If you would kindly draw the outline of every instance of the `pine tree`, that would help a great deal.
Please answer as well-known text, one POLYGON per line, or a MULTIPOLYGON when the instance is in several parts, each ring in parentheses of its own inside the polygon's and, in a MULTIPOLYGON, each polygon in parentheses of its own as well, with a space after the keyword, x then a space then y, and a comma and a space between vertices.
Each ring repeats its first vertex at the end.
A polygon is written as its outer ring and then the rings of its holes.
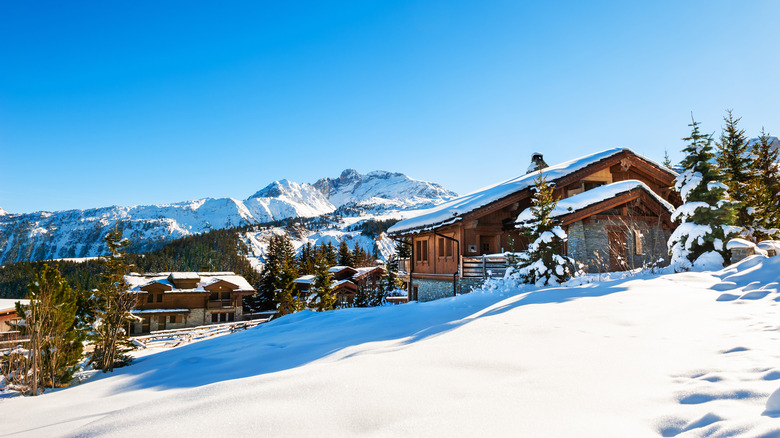
POLYGON ((676 190, 680 192, 684 204, 674 212, 672 219, 681 223, 672 234, 668 242, 672 265, 678 270, 686 270, 697 265, 703 269, 714 268, 729 261, 730 255, 725 244, 742 230, 738 227, 733 226, 735 217, 733 204, 729 199, 726 185, 720 182, 721 176, 713 163, 712 138, 700 132, 699 123, 692 119, 692 131, 689 137, 682 138, 689 144, 682 150, 686 155, 681 164, 683 172, 678 175, 675 185, 676 190))
POLYGON ((321 255, 317 259, 315 265, 315 276, 312 289, 313 295, 311 301, 315 309, 319 312, 329 310, 333 310, 336 303, 336 296, 333 289, 333 281, 332 276, 329 270, 330 267, 325 257, 321 255))
POLYGON ((551 215, 557 205, 557 201, 554 196, 554 188, 547 181, 540 170, 534 186, 535 192, 531 208, 532 219, 525 227, 523 231, 530 243, 527 249, 518 258, 517 273, 523 282, 541 286, 559 284, 567 280, 573 275, 574 265, 573 259, 563 255, 563 245, 567 237, 563 229, 555 223, 551 215))
POLYGON ((305 309, 305 303, 297 296, 294 281, 297 276, 297 269, 291 256, 282 259, 280 268, 276 275, 275 285, 279 286, 275 289, 274 300, 277 304, 277 309, 279 316, 281 316, 299 311, 305 309))
POLYGON ((133 323, 138 319, 130 313, 135 304, 135 296, 127 292, 127 287, 123 276, 129 273, 130 267, 126 262, 123 252, 130 243, 129 239, 123 239, 119 223, 105 236, 104 240, 110 254, 100 258, 103 279, 99 287, 93 294, 96 306, 93 310, 95 318, 92 338, 94 346, 92 361, 96 367, 104 372, 111 371, 116 367, 127 365, 133 360, 127 353, 135 347, 129 340, 125 328, 128 324, 133 323))
POLYGON ((17 313, 25 322, 20 327, 30 339, 29 356, 24 360, 18 360, 13 363, 15 367, 21 367, 12 374, 17 377, 13 384, 27 394, 36 395, 46 387, 53 388, 69 384, 78 368, 83 350, 83 343, 86 338, 86 329, 81 312, 79 293, 72 290, 56 268, 45 264, 41 270, 36 272, 33 280, 28 286, 28 297, 31 303, 25 309, 17 303, 17 313))
POLYGON ((662 165, 669 169, 672 169, 673 165, 673 164, 670 157, 669 158, 668 150, 665 149, 664 154, 664 158, 662 162, 662 165))
POLYGON ((752 144, 751 151, 752 158, 750 179, 746 202, 751 209, 751 220, 750 226, 754 239, 762 239, 773 238, 780 234, 780 208, 778 195, 780 191, 780 173, 778 159, 778 151, 772 147, 771 138, 762 127, 761 133, 757 140, 752 144))
POLYGON ((347 241, 342 240, 339 245, 338 255, 338 259, 337 261, 338 265, 343 266, 352 266, 353 262, 353 254, 350 250, 346 242, 347 241))
POLYGON ((338 257, 335 249, 330 241, 324 246, 324 253, 326 257, 327 263, 332 266, 338 265, 338 257))
POLYGON ((732 200, 740 203, 737 211, 735 225, 746 228, 750 223, 750 218, 747 212, 747 206, 744 204, 751 174, 748 141, 744 130, 737 128, 740 118, 734 118, 731 110, 727 110, 727 114, 723 119, 725 123, 722 129, 720 140, 716 143, 718 152, 716 158, 723 182, 728 186, 728 192, 732 200))
POLYGON ((309 275, 314 274, 314 270, 315 260, 317 256, 315 250, 312 246, 310 242, 307 242, 306 245, 302 246, 300 253, 298 257, 298 261, 299 271, 300 275, 309 275))

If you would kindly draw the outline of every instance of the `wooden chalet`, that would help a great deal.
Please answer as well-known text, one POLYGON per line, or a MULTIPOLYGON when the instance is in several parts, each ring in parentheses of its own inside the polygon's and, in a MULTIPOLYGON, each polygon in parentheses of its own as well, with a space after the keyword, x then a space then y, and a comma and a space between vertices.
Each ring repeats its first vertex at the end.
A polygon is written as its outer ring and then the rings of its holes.
POLYGON ((19 302, 23 306, 27 306, 30 304, 30 300, 24 299, 0 299, 0 339, 3 333, 14 331, 16 330, 16 325, 22 320, 17 316, 16 307, 16 303, 19 302))
MULTIPOLYGON (((355 268, 347 266, 335 266, 328 269, 334 282, 333 287, 337 300, 337 308, 350 307, 353 303, 359 287, 376 288, 379 280, 385 271, 381 266, 355 268)), ((305 275, 295 279, 294 281, 299 297, 303 299, 308 298, 312 286, 314 282, 314 275, 305 275)))
POLYGON ((256 292, 243 277, 230 272, 172 272, 168 273, 142 274, 133 273, 124 277, 130 288, 128 292, 136 295, 136 305, 132 312, 141 320, 129 326, 130 334, 146 333, 152 331, 193 327, 213 323, 237 321, 243 319, 242 302, 244 296, 251 295, 256 292))
POLYGON ((531 166, 526 174, 485 188, 444 203, 418 216, 399 222, 387 231, 392 238, 408 237, 411 244, 411 259, 408 264, 408 299, 424 301, 452 295, 480 283, 486 276, 502 274, 505 267, 503 252, 524 250, 528 243, 522 234, 525 221, 529 219, 533 187, 540 170, 547 180, 554 185, 554 195, 559 201, 554 215, 569 236, 565 251, 590 272, 624 270, 668 258, 666 242, 674 226, 670 218, 675 206, 680 204, 679 196, 673 189, 676 173, 628 149, 619 147, 548 167, 539 153, 533 154, 531 166))

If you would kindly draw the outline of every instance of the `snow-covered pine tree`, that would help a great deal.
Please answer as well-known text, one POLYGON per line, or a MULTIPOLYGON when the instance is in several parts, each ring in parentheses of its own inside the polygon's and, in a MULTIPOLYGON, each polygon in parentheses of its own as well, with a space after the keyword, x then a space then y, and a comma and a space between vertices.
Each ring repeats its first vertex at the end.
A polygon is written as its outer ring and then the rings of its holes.
POLYGON ((735 206, 729 198, 726 185, 720 182, 721 177, 715 164, 711 136, 700 133, 699 123, 692 119, 690 136, 682 139, 689 144, 682 150, 686 155, 681 164, 683 170, 676 179, 675 188, 681 195, 684 204, 678 208, 672 216, 672 220, 680 223, 667 243, 671 257, 671 263, 677 271, 688 270, 694 267, 701 269, 716 269, 723 266, 731 258, 725 244, 740 233, 741 228, 734 226, 735 206))
POLYGON ((333 281, 331 273, 329 271, 330 266, 325 256, 321 254, 317 258, 315 264, 315 276, 312 288, 312 295, 310 299, 311 306, 315 309, 320 312, 334 309, 336 302, 336 297, 333 288, 333 281))
POLYGON ((534 186, 535 192, 531 208, 532 220, 526 224, 523 231, 530 243, 526 251, 519 255, 516 270, 523 282, 535 284, 540 286, 561 284, 573 275, 575 263, 573 259, 562 254, 563 250, 563 245, 567 238, 565 231, 550 217, 557 203, 553 193, 555 189, 548 182, 540 170, 534 186))
POLYGON ((751 152, 752 158, 750 179, 746 202, 751 210, 752 215, 751 227, 754 239, 760 239, 773 238, 780 234, 780 206, 778 206, 780 187, 780 173, 778 159, 778 151, 772 148, 770 135, 763 128, 756 142, 752 143, 751 152))
POLYGON ((735 225, 742 227, 747 227, 751 224, 745 203, 747 191, 751 176, 749 150, 748 141, 744 130, 738 128, 738 122, 742 119, 734 117, 731 110, 727 110, 727 114, 723 119, 725 123, 719 140, 716 144, 718 152, 716 160, 722 176, 722 180, 728 187, 728 192, 731 199, 740 203, 737 209, 735 225))

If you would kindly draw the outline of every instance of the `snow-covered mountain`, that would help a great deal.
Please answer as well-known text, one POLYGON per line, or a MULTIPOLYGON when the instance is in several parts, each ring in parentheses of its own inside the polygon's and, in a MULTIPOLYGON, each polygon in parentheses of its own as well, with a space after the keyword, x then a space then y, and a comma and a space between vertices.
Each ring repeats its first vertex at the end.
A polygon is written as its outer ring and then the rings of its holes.
POLYGON ((403 174, 379 171, 363 175, 349 168, 337 179, 323 178, 313 184, 292 182, 287 180, 275 181, 245 200, 230 198, 210 198, 163 205, 117 206, 80 210, 10 214, 0 208, 0 265, 14 262, 66 258, 94 257, 104 253, 103 237, 108 230, 120 221, 123 225, 125 236, 133 242, 133 249, 141 251, 153 249, 172 239, 216 229, 270 222, 295 217, 314 217, 334 212, 346 204, 367 214, 386 217, 405 216, 402 212, 434 206, 457 195, 437 184, 412 179, 403 174))

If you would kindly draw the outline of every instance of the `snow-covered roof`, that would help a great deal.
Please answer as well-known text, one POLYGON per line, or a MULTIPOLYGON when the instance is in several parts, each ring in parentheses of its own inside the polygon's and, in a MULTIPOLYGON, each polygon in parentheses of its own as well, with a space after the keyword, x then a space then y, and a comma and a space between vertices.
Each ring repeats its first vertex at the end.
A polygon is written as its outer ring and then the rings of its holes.
POLYGON ((347 269, 354 270, 356 269, 349 266, 334 266, 330 268, 329 268, 328 272, 333 273, 339 272, 344 270, 347 269))
POLYGON ((756 248, 756 244, 747 240, 740 238, 734 238, 729 241, 726 246, 726 249, 730 250, 733 249, 756 248))
POLYGON ((29 305, 30 300, 26 299, 0 299, 0 312, 8 311, 15 309, 15 302, 21 302, 21 304, 25 306, 29 305))
MULTIPOLYGON (((550 217, 558 217, 573 213, 605 200, 613 198, 627 192, 638 188, 642 189, 657 200, 662 206, 668 210, 670 214, 674 212, 674 206, 652 191, 649 187, 640 181, 636 180, 626 180, 597 187, 588 191, 565 198, 558 201, 555 208, 551 213, 550 217)), ((517 223, 524 223, 532 220, 532 211, 528 207, 517 216, 517 223)))
MULTIPOLYGON (((436 207, 422 211, 420 215, 401 221, 388 229, 388 234, 396 234, 404 232, 422 231, 436 227, 450 224, 460 220, 463 215, 525 189, 531 187, 538 176, 538 172, 533 172, 496 184, 486 187, 444 203, 436 207)), ((572 173, 603 160, 624 152, 628 152, 639 156, 628 148, 613 148, 548 167, 541 170, 549 182, 553 182, 572 173)), ((642 157, 643 160, 654 163, 650 160, 642 157)))
POLYGON ((186 280, 200 280, 200 275, 196 272, 171 272, 170 277, 173 281, 186 280))
POLYGON ((355 283, 354 283, 348 279, 343 279, 345 280, 341 280, 334 283, 333 286, 334 289, 339 287, 340 286, 350 284, 354 286, 356 286, 355 283))
POLYGON ((306 284, 310 284, 314 283, 315 275, 304 275, 293 280, 294 283, 306 284))
POLYGON ((173 274, 171 272, 167 272, 144 274, 132 273, 124 277, 125 281, 130 287, 129 292, 139 292, 144 293, 140 288, 155 282, 170 286, 173 288, 165 293, 207 293, 208 291, 204 288, 219 281, 225 281, 237 286, 236 292, 254 292, 254 288, 243 277, 232 272, 227 271, 225 272, 207 272, 187 273, 198 275, 199 281, 194 289, 184 289, 176 288, 167 278, 173 274))

